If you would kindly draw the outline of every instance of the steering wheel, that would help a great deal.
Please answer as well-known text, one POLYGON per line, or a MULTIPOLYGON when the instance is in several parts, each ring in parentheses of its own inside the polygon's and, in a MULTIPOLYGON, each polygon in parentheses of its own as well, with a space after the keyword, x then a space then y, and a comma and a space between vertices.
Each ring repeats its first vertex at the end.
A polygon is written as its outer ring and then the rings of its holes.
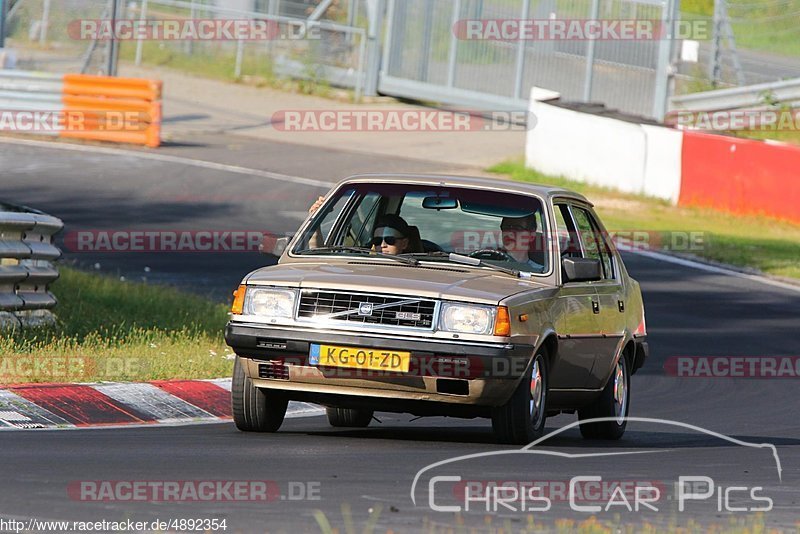
POLYGON ((517 261, 506 252, 502 250, 494 249, 490 248, 486 248, 475 251, 469 254, 469 257, 488 260, 503 261, 517 261))

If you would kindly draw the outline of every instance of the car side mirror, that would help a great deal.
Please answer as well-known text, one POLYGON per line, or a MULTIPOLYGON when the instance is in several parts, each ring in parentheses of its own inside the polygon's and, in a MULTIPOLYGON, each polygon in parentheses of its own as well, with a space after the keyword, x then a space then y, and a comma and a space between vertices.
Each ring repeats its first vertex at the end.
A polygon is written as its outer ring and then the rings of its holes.
POLYGON ((263 254, 271 254, 280 257, 286 250, 291 239, 291 237, 282 237, 277 239, 273 236, 265 235, 263 240, 259 248, 259 252, 263 254))
POLYGON ((597 259, 581 258, 563 258, 562 262, 564 279, 564 283, 573 282, 585 282, 598 281, 602 279, 602 268, 601 261, 597 259))

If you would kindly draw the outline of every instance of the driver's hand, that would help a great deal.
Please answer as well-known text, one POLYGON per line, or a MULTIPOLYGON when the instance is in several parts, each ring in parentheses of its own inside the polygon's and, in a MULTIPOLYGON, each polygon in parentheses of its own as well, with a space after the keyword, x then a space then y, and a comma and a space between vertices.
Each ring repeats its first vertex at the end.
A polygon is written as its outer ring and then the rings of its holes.
POLYGON ((320 196, 309 209, 309 214, 313 214, 323 205, 324 201, 325 200, 323 196, 320 196))

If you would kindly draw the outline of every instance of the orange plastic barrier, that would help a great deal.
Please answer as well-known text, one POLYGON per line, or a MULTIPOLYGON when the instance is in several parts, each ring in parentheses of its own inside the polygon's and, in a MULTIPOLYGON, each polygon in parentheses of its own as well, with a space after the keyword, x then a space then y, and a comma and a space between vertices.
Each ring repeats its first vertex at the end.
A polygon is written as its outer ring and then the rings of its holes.
POLYGON ((684 132, 682 155, 682 177, 679 204, 703 206, 740 214, 761 214, 793 221, 800 222, 800 147, 688 131, 684 132))
POLYGON ((80 74, 69 74, 64 76, 63 96, 65 129, 60 133, 60 137, 143 145, 155 148, 161 145, 162 93, 162 82, 157 80, 86 75, 80 74))

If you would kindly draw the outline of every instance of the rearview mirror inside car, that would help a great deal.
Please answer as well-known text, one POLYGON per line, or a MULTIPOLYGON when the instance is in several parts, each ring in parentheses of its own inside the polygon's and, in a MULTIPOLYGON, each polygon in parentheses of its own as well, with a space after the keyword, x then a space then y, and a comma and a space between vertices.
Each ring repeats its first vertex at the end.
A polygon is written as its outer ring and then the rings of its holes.
POLYGON ((453 198, 434 196, 424 197, 422 204, 423 209, 456 209, 458 206, 458 201, 453 198))
POLYGON ((600 260, 596 259, 580 258, 564 258, 562 262, 564 278, 564 283, 573 282, 583 282, 598 281, 602 279, 602 266, 600 260))

